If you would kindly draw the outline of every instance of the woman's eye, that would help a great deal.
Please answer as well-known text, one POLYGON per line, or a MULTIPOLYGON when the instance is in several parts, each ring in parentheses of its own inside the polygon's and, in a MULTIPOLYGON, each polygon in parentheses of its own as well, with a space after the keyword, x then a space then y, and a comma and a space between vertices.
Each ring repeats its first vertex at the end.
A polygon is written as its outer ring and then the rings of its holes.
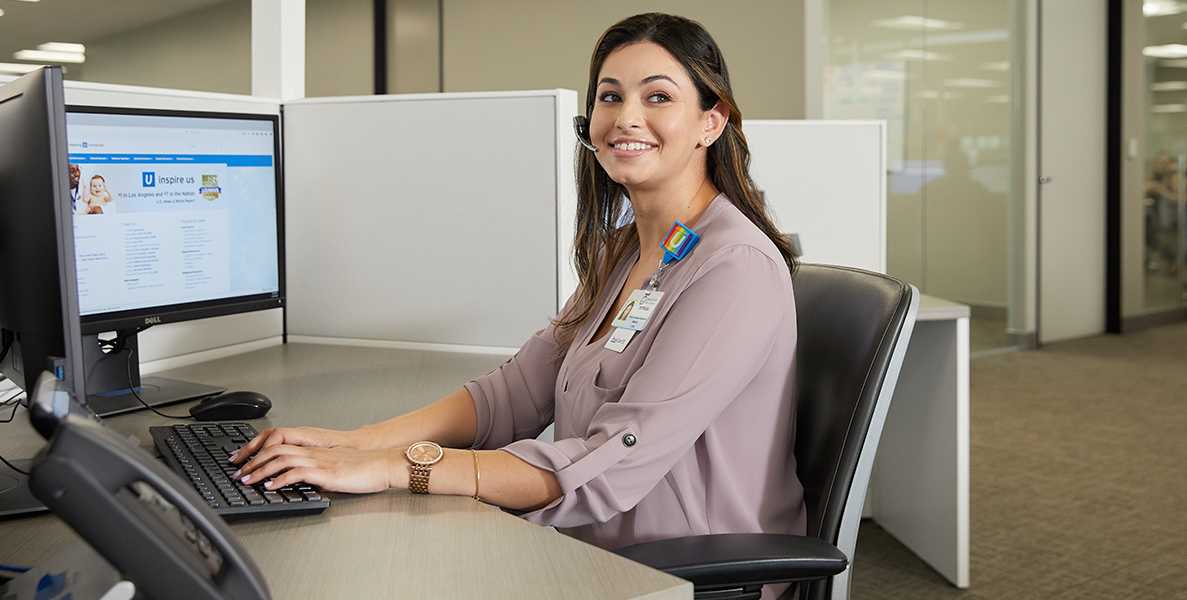
POLYGON ((603 92, 599 97, 599 101, 606 102, 619 102, 620 100, 619 96, 612 92, 603 92))
POLYGON ((670 101, 670 97, 666 94, 661 92, 657 92, 648 96, 648 101, 655 103, 661 103, 670 101))

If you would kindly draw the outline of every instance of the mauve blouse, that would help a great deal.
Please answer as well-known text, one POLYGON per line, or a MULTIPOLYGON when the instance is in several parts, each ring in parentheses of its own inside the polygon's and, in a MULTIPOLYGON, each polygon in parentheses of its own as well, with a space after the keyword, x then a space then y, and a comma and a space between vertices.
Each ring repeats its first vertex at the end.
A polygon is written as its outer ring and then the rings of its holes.
POLYGON ((521 516, 606 549, 665 538, 714 533, 752 532, 805 533, 806 516, 792 451, 794 444, 793 359, 796 347, 796 316, 789 272, 775 245, 723 196, 717 196, 693 228, 702 238, 692 252, 663 271, 657 289, 665 293, 646 325, 620 354, 603 347, 607 339, 590 340, 618 295, 638 255, 637 247, 617 265, 591 319, 582 327, 560 365, 552 360, 556 348, 552 326, 536 333, 506 364, 466 385, 474 400, 479 420, 475 448, 503 448, 528 463, 555 473, 564 495, 547 506, 521 516), (533 439, 555 420, 555 442, 547 443, 533 439))

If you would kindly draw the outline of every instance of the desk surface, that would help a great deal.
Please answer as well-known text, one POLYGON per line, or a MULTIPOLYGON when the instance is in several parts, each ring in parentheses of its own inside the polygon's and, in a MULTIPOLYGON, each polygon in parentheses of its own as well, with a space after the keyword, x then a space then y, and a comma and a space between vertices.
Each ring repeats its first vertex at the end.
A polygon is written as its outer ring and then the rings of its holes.
MULTIPOLYGON (((362 496, 331 494, 332 507, 320 515, 231 523, 231 528, 259 565, 276 600, 295 598, 591 598, 691 598, 691 584, 520 519, 467 497, 421 496, 395 490, 362 496)), ((261 392, 273 399, 274 407, 267 417, 252 422, 258 428, 308 424, 344 430, 407 412, 452 392, 467 381, 498 366, 505 359, 492 356, 315 345, 289 344, 161 373, 174 378, 261 392)), ((45 516, 0 522, 0 563, 32 565, 48 559, 78 539, 57 517, 45 516)), ((13 424, 0 425, 0 453, 17 458, 30 457, 41 444, 21 410, 13 424)), ((146 428, 167 421, 161 417, 142 411, 107 419, 107 424, 122 434, 135 436, 149 454, 157 455, 146 428)), ((187 414, 183 404, 161 409, 169 414, 187 414)))

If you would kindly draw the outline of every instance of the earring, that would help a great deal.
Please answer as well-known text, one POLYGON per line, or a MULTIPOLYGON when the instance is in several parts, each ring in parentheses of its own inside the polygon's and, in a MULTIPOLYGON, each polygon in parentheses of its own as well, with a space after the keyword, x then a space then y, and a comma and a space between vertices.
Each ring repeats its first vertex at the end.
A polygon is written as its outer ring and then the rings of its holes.
POLYGON ((711 144, 712 142, 712 138, 710 137, 706 137, 705 140, 706 145, 711 144))

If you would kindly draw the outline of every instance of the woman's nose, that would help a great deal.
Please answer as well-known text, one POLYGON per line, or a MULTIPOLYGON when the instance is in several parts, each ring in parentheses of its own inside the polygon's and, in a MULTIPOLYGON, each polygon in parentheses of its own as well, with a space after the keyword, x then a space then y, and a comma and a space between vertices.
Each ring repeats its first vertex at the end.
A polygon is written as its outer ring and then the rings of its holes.
POLYGON ((621 130, 625 130, 641 126, 642 117, 641 103, 631 100, 625 100, 621 105, 616 123, 617 127, 621 130))

